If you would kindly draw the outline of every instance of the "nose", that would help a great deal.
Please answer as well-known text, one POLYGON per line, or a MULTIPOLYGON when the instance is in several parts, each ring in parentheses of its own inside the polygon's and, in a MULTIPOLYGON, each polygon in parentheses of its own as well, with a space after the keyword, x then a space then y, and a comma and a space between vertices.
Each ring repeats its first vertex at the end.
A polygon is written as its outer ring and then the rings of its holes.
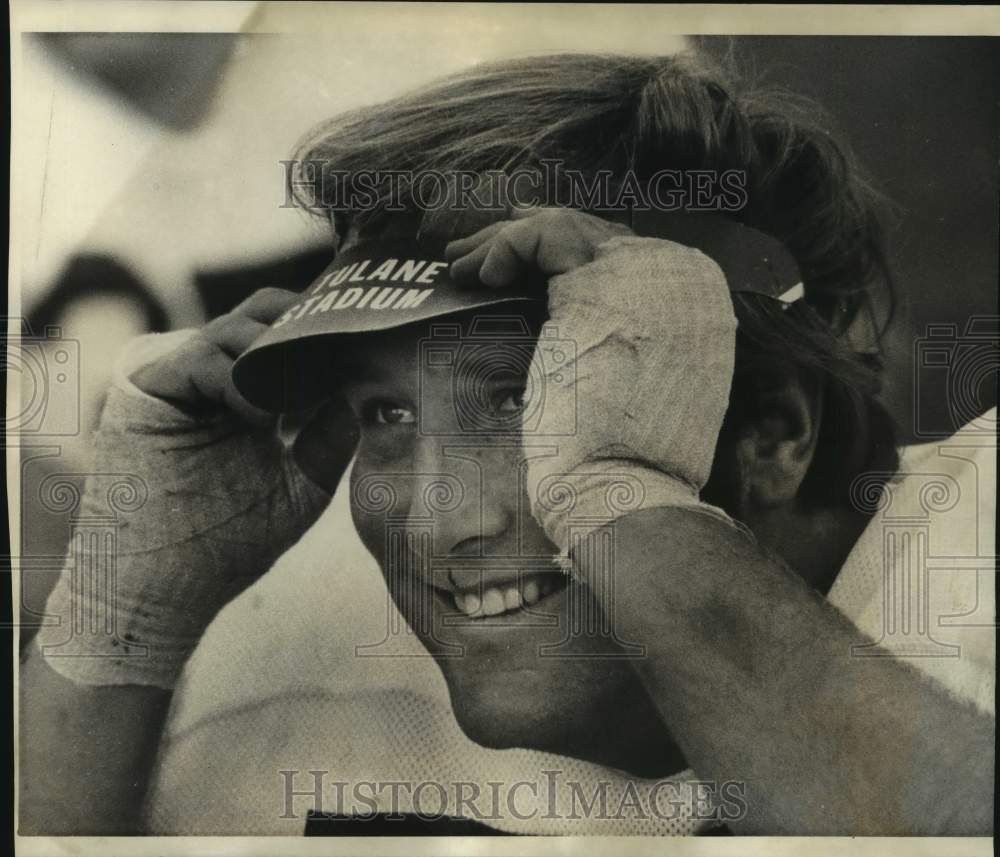
POLYGON ((517 467, 512 465, 516 449, 486 442, 450 441, 426 436, 417 442, 413 462, 413 489, 409 499, 407 520, 414 523, 430 521, 434 526, 433 547, 437 556, 479 556, 504 550, 505 537, 513 523, 516 503, 517 467))
POLYGON ((458 581, 456 575, 476 575, 476 583, 482 575, 512 577, 517 572, 490 570, 491 559, 516 557, 518 541, 516 527, 520 451, 516 444, 488 441, 450 440, 424 436, 415 443, 412 486, 407 512, 407 527, 410 532, 428 527, 431 535, 428 544, 432 551, 430 567, 435 570, 433 584, 444 589, 467 588, 475 583, 458 581), (447 560, 459 560, 457 564, 448 565, 447 560))

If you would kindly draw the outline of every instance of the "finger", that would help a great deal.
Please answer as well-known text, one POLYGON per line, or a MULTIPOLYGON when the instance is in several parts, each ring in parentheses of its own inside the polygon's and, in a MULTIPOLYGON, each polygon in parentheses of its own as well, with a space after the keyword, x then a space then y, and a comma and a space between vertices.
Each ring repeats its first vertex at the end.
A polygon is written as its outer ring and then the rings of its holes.
POLYGON ((538 209, 532 216, 513 222, 490 242, 490 248, 479 270, 479 278, 485 284, 494 288, 511 284, 528 268, 537 269, 548 277, 565 273, 592 261, 594 253, 593 242, 581 233, 580 225, 571 212, 538 209))
POLYGON ((198 370, 190 375, 190 383, 197 394, 203 400, 230 411, 249 424, 256 426, 264 426, 272 424, 277 420, 275 416, 252 405, 240 395, 232 381, 231 372, 233 360, 221 350, 206 353, 198 370))
POLYGON ((567 209, 561 209, 534 204, 534 205, 512 207, 510 214, 510 220, 521 220, 535 216, 548 211, 564 211, 567 209))
POLYGON ((249 316, 236 314, 233 312, 220 317, 206 325, 203 331, 203 337, 234 359, 240 355, 269 328, 268 324, 260 322, 249 316))
POLYGON ((241 315, 270 326, 280 315, 301 299, 301 293, 281 288, 268 287, 258 290, 231 311, 230 315, 241 315))
POLYGON ((446 245, 445 252, 445 258, 450 262, 458 259, 468 254, 496 235, 510 222, 504 219, 491 224, 466 237, 453 240, 446 245))
POLYGON ((479 269, 479 279, 485 285, 492 288, 499 288, 509 285, 515 281, 525 268, 536 264, 541 237, 539 231, 533 228, 520 228, 529 225, 523 221, 505 230, 490 243, 487 254, 479 269))
POLYGON ((450 268, 451 277, 458 282, 479 283, 479 272, 492 246, 492 241, 486 241, 467 255, 453 262, 450 268))
POLYGON ((576 234, 563 226, 567 218, 533 216, 516 221, 507 221, 502 229, 452 266, 453 274, 457 279, 476 279, 487 287, 498 288, 512 284, 527 268, 540 268, 545 275, 561 273, 589 260, 586 253, 577 248, 572 239, 576 234))
POLYGON ((452 263, 452 276, 457 280, 477 280, 493 289, 514 283, 526 268, 536 268, 549 277, 575 269, 593 260, 596 247, 609 237, 629 231, 595 217, 571 210, 535 207, 514 212, 514 219, 495 224, 466 239, 453 243, 452 252, 465 250, 466 254, 452 263))
POLYGON ((573 210, 539 206, 535 205, 524 207, 517 207, 510 209, 508 219, 492 223, 469 236, 456 239, 448 243, 445 249, 445 256, 448 261, 452 262, 471 253, 515 222, 551 213, 551 219, 556 222, 560 219, 566 219, 581 214, 573 210))

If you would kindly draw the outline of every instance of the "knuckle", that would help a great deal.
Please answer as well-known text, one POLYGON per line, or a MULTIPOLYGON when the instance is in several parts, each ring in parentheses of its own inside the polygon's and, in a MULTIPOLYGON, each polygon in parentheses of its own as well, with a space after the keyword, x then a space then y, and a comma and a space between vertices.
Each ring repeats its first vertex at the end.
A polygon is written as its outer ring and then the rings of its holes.
POLYGON ((292 295, 292 291, 274 286, 266 286, 256 291, 251 297, 251 299, 256 298, 263 300, 270 300, 284 298, 292 295))
POLYGON ((530 232, 533 227, 525 220, 513 222, 498 234, 499 243, 511 244, 519 238, 530 232))
POLYGON ((216 322, 211 322, 198 331, 188 342, 188 347, 195 356, 205 356, 215 351, 216 347, 213 337, 213 333, 214 329, 210 326, 216 322))
POLYGON ((240 317, 235 310, 217 317, 209 322, 200 330, 196 339, 202 344, 214 347, 215 342, 236 324, 240 321, 240 317))
POLYGON ((283 300, 290 299, 293 293, 287 290, 272 286, 268 286, 257 290, 237 306, 233 313, 244 313, 248 311, 262 309, 279 303, 283 300))

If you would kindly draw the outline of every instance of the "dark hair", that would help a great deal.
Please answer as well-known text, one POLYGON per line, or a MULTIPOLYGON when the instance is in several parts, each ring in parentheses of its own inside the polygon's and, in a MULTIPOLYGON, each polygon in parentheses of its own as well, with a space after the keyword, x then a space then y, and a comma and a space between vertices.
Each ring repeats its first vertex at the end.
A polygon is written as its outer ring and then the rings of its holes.
MULTIPOLYGON (((734 302, 739 324, 736 372, 727 423, 730 430, 750 417, 761 387, 793 376, 822 391, 824 417, 816 455, 800 496, 820 502, 846 502, 850 483, 860 472, 894 470, 898 464, 893 423, 878 401, 881 364, 876 347, 890 315, 894 296, 884 248, 881 199, 843 144, 834 137, 817 105, 785 93, 753 89, 699 55, 688 53, 665 57, 559 54, 483 64, 384 103, 343 114, 319 126, 300 145, 296 161, 327 164, 349 175, 362 171, 475 171, 536 168, 549 159, 592 178, 601 169, 622 177, 628 170, 641 182, 661 170, 739 170, 746 176, 747 206, 726 215, 773 235, 787 246, 802 271, 806 300, 785 313, 763 300, 738 295, 734 302), (869 353, 855 353, 842 335, 862 315, 874 319, 876 304, 889 308, 885 323, 876 326, 869 353)), ((333 199, 325 200, 337 232, 376 222, 390 204, 389 186, 377 183, 373 204, 360 211, 335 207, 333 199)))

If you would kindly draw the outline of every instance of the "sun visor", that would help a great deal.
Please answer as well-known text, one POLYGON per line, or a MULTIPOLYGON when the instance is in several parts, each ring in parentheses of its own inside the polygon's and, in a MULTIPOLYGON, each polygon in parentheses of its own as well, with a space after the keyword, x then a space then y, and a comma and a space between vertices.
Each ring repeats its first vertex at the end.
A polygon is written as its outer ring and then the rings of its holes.
POLYGON ((296 410, 310 405, 327 392, 320 388, 329 385, 329 347, 331 338, 396 328, 430 318, 497 304, 531 300, 539 303, 545 299, 544 280, 527 279, 517 286, 500 290, 456 284, 450 277, 442 249, 407 240, 380 240, 360 244, 338 255, 335 261, 302 292, 301 299, 279 318, 236 362, 233 368, 233 380, 240 393, 254 405, 273 412, 296 410))
POLYGON ((800 268, 789 251, 780 241, 761 231, 713 213, 690 213, 650 210, 632 212, 630 226, 637 235, 665 239, 700 250, 719 265, 732 292, 764 295, 789 305, 805 297, 800 268))
MULTIPOLYGON (((340 254, 302 293, 301 299, 285 313, 234 363, 233 378, 238 391, 252 404, 275 413, 307 408, 328 395, 331 385, 330 339, 401 327, 426 319, 496 304, 545 300, 544 278, 528 278, 513 287, 497 290, 454 283, 444 256, 444 244, 404 237, 380 238, 356 246, 340 254)), ((657 211, 636 211, 608 218, 628 223, 637 235, 667 239, 702 251, 720 266, 732 292, 761 294, 789 305, 804 296, 800 272, 790 253, 779 241, 762 232, 715 214, 672 213, 657 211)))

